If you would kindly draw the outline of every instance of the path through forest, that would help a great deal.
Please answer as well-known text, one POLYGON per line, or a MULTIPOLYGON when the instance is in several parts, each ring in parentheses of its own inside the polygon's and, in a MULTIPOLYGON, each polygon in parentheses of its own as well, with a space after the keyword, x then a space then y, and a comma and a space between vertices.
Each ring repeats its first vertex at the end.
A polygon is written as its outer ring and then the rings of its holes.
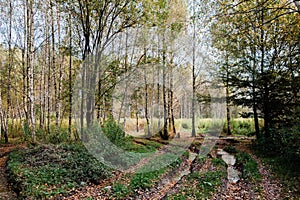
MULTIPOLYGON (((259 183, 251 183, 243 179, 241 179, 235 183, 226 179, 222 179, 222 184, 213 195, 211 199, 217 200, 224 199, 234 199, 239 200, 250 199, 248 200, 263 199, 269 200, 276 199, 280 199, 281 191, 281 186, 279 181, 270 173, 270 169, 266 166, 255 156, 251 152, 247 147, 247 146, 251 140, 232 143, 233 138, 221 138, 217 143, 218 148, 214 148, 203 163, 196 162, 196 154, 190 150, 190 155, 188 159, 184 160, 179 167, 170 172, 165 174, 161 177, 160 181, 145 191, 136 191, 135 195, 126 197, 125 199, 149 199, 153 200, 166 199, 173 194, 177 194, 185 187, 195 187, 192 185, 188 185, 187 177, 192 172, 198 171, 201 173, 205 173, 214 169, 212 162, 212 158, 217 156, 217 149, 222 148, 226 145, 233 145, 240 151, 249 153, 253 159, 257 162, 259 171, 262 177, 262 181, 259 183)), ((94 199, 113 199, 106 191, 111 189, 114 182, 122 179, 124 180, 126 175, 122 173, 117 176, 119 178, 114 178, 100 185, 93 185, 87 186, 79 190, 64 198, 65 199, 83 199, 92 197, 94 199), (106 190, 102 189, 106 187, 106 190)), ((201 142, 200 138, 199 142, 201 142)))
MULTIPOLYGON (((199 158, 197 156, 197 148, 190 148, 189 153, 189 157, 184 159, 179 166, 163 174, 159 181, 150 188, 144 191, 142 190, 136 191, 135 194, 127 197, 124 199, 167 199, 174 194, 177 194, 181 192, 182 188, 193 187, 188 180, 188 175, 194 172, 204 173, 215 170, 214 168, 212 160, 218 157, 218 151, 226 146, 233 146, 240 151, 248 153, 258 164, 258 169, 263 179, 258 183, 251 183, 248 181, 241 179, 236 182, 230 181, 226 178, 222 179, 222 183, 220 187, 216 188, 216 192, 213 194, 211 199, 217 200, 222 199, 264 199, 268 200, 275 199, 280 199, 282 190, 280 182, 270 173, 270 169, 265 165, 248 149, 247 145, 249 141, 236 142, 232 143, 232 139, 228 140, 228 138, 220 138, 215 147, 203 162, 199 162, 199 158)), ((71 191, 68 195, 54 198, 55 199, 113 199, 109 191, 115 182, 120 182, 127 183, 130 179, 129 172, 117 172, 117 170, 112 178, 104 181, 99 185, 88 185, 77 190, 71 191)), ((11 188, 7 182, 5 168, 8 153, 20 146, 12 145, 2 145, 0 148, 0 199, 6 200, 18 198, 11 188)), ((199 143, 203 142, 203 138, 197 138, 199 143)))

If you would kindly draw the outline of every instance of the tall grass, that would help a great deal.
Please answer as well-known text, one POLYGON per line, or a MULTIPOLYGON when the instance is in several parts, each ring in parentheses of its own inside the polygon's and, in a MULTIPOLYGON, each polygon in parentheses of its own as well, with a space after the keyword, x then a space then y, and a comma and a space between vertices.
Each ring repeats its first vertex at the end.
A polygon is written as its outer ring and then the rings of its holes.
MULTIPOLYGON (((52 119, 50 125, 49 124, 50 129, 48 131, 46 126, 42 127, 37 122, 36 127, 36 133, 39 141, 46 142, 55 143, 66 142, 64 141, 74 140, 74 134, 70 137, 68 134, 68 119, 62 119, 59 125, 59 127, 57 130, 56 128, 54 119, 52 119)), ((219 131, 223 134, 227 134, 227 128, 225 120, 206 118, 199 119, 199 117, 196 121, 196 132, 199 134, 204 134, 212 130, 219 131)), ((31 136, 30 129, 27 125, 26 127, 25 119, 10 119, 8 124, 9 138, 21 138, 21 140, 30 140, 31 136)), ((233 135, 243 135, 250 136, 254 135, 255 130, 254 123, 253 119, 236 118, 231 120, 231 131, 233 135)), ((142 136, 148 134, 147 128, 146 119, 143 118, 139 119, 139 133, 136 132, 136 119, 132 118, 126 118, 126 123, 125 127, 122 118, 121 121, 120 128, 127 134, 135 136, 142 136)), ((175 127, 177 132, 183 132, 188 133, 192 131, 192 119, 175 119, 175 127)), ((150 124, 151 134, 155 135, 162 129, 163 125, 163 119, 160 119, 160 128, 159 125, 159 119, 155 118, 150 119, 150 124)), ((72 126, 72 132, 76 133, 75 121, 73 119, 72 126)), ((263 120, 259 120, 259 124, 262 129, 263 126, 263 120)))

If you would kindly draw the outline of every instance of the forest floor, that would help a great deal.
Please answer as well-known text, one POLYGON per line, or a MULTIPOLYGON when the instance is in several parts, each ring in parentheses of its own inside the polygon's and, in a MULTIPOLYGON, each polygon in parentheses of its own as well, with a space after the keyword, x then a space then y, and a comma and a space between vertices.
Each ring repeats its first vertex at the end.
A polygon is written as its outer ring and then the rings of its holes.
MULTIPOLYGON (((121 182, 123 186, 129 185, 130 179, 125 173, 118 174, 109 180, 100 185, 90 185, 80 189, 68 196, 61 199, 146 199, 217 199, 242 199, 264 199, 269 200, 280 199, 284 199, 282 192, 282 186, 280 182, 270 171, 269 167, 263 164, 261 160, 251 153, 248 147, 249 141, 247 139, 242 142, 232 143, 233 138, 221 138, 217 143, 216 147, 212 150, 206 158, 201 160, 192 155, 197 155, 197 146, 189 150, 190 156, 184 160, 179 167, 163 175, 158 182, 154 184, 149 188, 136 190, 132 193, 122 195, 122 191, 116 191, 114 185, 121 182), (226 176, 221 177, 212 175, 205 179, 205 176, 211 172, 218 172, 217 167, 214 163, 217 158, 217 149, 222 148, 228 145, 233 146, 239 151, 248 153, 257 163, 257 167, 262 179, 258 181, 252 181, 241 178, 237 183, 233 183, 229 182, 226 176), (214 184, 214 180, 217 177, 222 184, 214 184), (201 178, 194 178, 195 175, 199 176, 201 178)), ((198 144, 202 143, 201 139, 198 139, 198 144)))
POLYGON ((10 185, 7 180, 6 165, 9 153, 15 149, 19 148, 23 148, 26 146, 24 145, 6 144, 0 144, 0 200, 3 200, 16 199, 17 197, 16 193, 13 191, 10 185))
MULTIPOLYGON (((139 176, 140 179, 135 184, 140 184, 144 187, 133 185, 133 180, 136 175, 132 172, 125 172, 115 171, 111 177, 103 181, 99 184, 88 184, 79 188, 75 188, 71 190, 66 194, 55 196, 51 199, 84 199, 88 200, 97 199, 191 199, 263 199, 269 200, 278 199, 298 199, 300 196, 292 195, 288 196, 285 192, 284 186, 278 178, 271 171, 270 166, 264 163, 261 159, 254 155, 249 146, 251 142, 251 138, 219 138, 215 146, 206 157, 199 158, 197 154, 203 142, 203 138, 199 137, 194 142, 188 152, 189 156, 181 156, 181 162, 172 167, 168 167, 148 183, 147 176, 139 176), (228 180, 227 175, 227 165, 223 163, 219 155, 217 150, 229 148, 235 153, 237 161, 239 158, 237 157, 241 155, 236 152, 247 153, 250 157, 246 158, 247 162, 251 158, 256 164, 250 162, 245 164, 237 162, 233 167, 239 171, 239 179, 235 184, 228 180), (257 167, 257 175, 253 169, 257 167)), ((14 149, 21 147, 14 145, 0 145, 0 199, 16 199, 16 195, 12 190, 6 179, 6 164, 8 153, 14 149)))

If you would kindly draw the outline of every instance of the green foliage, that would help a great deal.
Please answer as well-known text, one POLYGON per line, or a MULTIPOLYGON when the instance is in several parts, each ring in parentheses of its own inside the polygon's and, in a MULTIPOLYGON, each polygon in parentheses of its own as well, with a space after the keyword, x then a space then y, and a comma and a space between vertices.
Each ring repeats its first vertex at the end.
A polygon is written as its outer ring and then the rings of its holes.
POLYGON ((111 191, 109 191, 109 195, 118 199, 126 199, 127 196, 134 195, 136 191, 141 190, 146 190, 152 187, 161 179, 162 175, 168 172, 172 172, 172 170, 180 165, 183 160, 177 156, 173 154, 166 154, 168 155, 163 155, 155 157, 146 164, 139 169, 133 174, 128 173, 125 176, 126 179, 130 179, 128 185, 123 182, 117 182, 113 184, 111 191), (166 159, 171 159, 168 162, 170 166, 162 166, 166 159))
POLYGON ((254 122, 253 119, 245 119, 235 120, 235 119, 231 121, 231 128, 232 134, 238 135, 253 136, 255 132, 254 122))
POLYGON ((70 139, 69 134, 67 129, 60 129, 55 133, 51 133, 45 137, 47 138, 46 141, 48 141, 50 143, 54 144, 58 144, 68 142, 70 142, 70 139))
POLYGON ((270 130, 270 138, 260 138, 261 142, 265 143, 264 147, 266 151, 269 151, 268 155, 281 155, 290 159, 299 159, 300 155, 300 125, 296 125, 292 127, 285 127, 273 129, 270 130))
POLYGON ((222 183, 222 179, 226 177, 226 172, 225 167, 223 170, 215 171, 211 171, 204 173, 195 172, 190 174, 187 178, 188 182, 187 183, 187 187, 182 188, 180 192, 176 194, 171 195, 168 199, 210 199, 212 194, 213 194, 222 183))
POLYGON ((138 173, 134 174, 130 182, 130 187, 134 190, 143 189, 147 189, 151 187, 165 171, 165 169, 158 169, 158 170, 147 172, 142 173, 138 173))
POLYGON ((201 133, 206 133, 210 131, 212 131, 220 129, 221 132, 221 130, 224 122, 221 120, 216 120, 211 118, 207 118, 205 119, 200 119, 198 122, 198 128, 201 133))
POLYGON ((238 150, 233 146, 226 146, 222 149, 225 149, 223 150, 229 153, 234 154, 238 153, 238 150))
POLYGON ((154 185, 167 170, 171 170, 179 166, 182 162, 182 159, 177 155, 181 155, 180 153, 176 154, 167 153, 165 154, 156 156, 151 159, 147 164, 142 167, 135 173, 130 182, 130 186, 133 190, 142 189, 147 189, 154 185))
POLYGON ((213 172, 209 171, 211 172, 205 172, 207 173, 200 175, 199 173, 197 178, 199 181, 196 187, 202 190, 202 198, 205 197, 209 197, 211 194, 212 193, 216 191, 218 185, 221 185, 222 181, 221 183, 222 178, 226 176, 226 173, 222 172, 224 171, 219 171, 213 172))
POLYGON ((113 119, 110 119, 105 122, 104 123, 102 127, 103 132, 111 142, 118 146, 122 146, 124 144, 125 134, 125 133, 113 119))
MULTIPOLYGON (((230 99, 234 104, 250 108, 251 110, 255 106, 259 114, 264 117, 265 124, 268 126, 264 131, 268 132, 270 127, 277 123, 286 125, 295 119, 295 117, 299 120, 299 96, 299 86, 300 84, 299 73, 295 63, 299 63, 299 17, 296 13, 286 14, 284 10, 289 10, 291 5, 278 0, 274 1, 266 1, 262 5, 260 1, 241 2, 236 6, 232 6, 232 2, 224 0, 217 3, 219 16, 211 30, 213 38, 213 45, 225 54, 219 64, 222 66, 218 74, 230 91, 230 99)), ((235 126, 241 130, 237 133, 247 133, 248 126, 245 124, 241 126, 235 126)))
POLYGON ((40 199, 45 198, 49 198, 59 194, 65 194, 69 190, 89 182, 98 183, 102 180, 110 176, 110 170, 108 169, 94 158, 90 156, 84 147, 78 144, 68 145, 52 146, 54 145, 30 147, 30 149, 15 151, 10 154, 7 168, 10 175, 10 180, 13 184, 14 190, 19 192, 22 198, 36 198, 40 199))
MULTIPOLYGON (((272 129, 270 132, 270 138, 261 137, 253 144, 253 148, 256 154, 262 158, 264 162, 268 163, 276 176, 279 177, 284 184, 288 191, 284 192, 293 191, 300 191, 300 183, 299 179, 300 169, 300 147, 299 136, 300 130, 299 125, 295 125, 291 127, 284 127, 276 129, 272 129)), ((294 194, 299 196, 299 194, 294 194)))
POLYGON ((214 158, 212 161, 213 165, 217 167, 223 167, 221 166, 226 167, 227 166, 225 162, 224 163, 223 159, 219 158, 214 158))
POLYGON ((26 141, 30 140, 31 136, 31 132, 29 126, 28 127, 28 122, 26 121, 24 121, 23 126, 25 128, 23 128, 25 139, 24 137, 25 141, 26 141))
POLYGON ((236 154, 236 159, 237 163, 236 165, 239 169, 241 172, 241 177, 245 179, 253 182, 260 181, 261 179, 261 175, 258 169, 258 165, 256 161, 248 154, 244 152, 238 152, 240 153, 236 154))
MULTIPOLYGON (((187 176, 184 180, 182 186, 178 192, 168 197, 168 199, 211 199, 212 194, 216 192, 221 184, 222 184, 222 180, 226 178, 227 173, 226 168, 227 170, 226 164, 222 159, 218 158, 215 158, 211 160, 214 167, 214 170, 210 171, 200 172, 196 170, 187 176)), ((206 157, 202 157, 197 159, 197 166, 201 166, 204 162, 208 161, 209 162, 210 158, 206 157)))
POLYGON ((115 183, 112 188, 111 191, 112 189, 112 196, 118 198, 116 199, 121 199, 127 196, 130 192, 129 188, 126 185, 118 183, 115 183))
POLYGON ((138 153, 147 153, 154 152, 154 151, 162 146, 163 145, 157 142, 145 139, 139 139, 139 141, 143 144, 140 144, 136 143, 134 137, 130 136, 126 136, 122 145, 121 148, 127 151, 138 153))

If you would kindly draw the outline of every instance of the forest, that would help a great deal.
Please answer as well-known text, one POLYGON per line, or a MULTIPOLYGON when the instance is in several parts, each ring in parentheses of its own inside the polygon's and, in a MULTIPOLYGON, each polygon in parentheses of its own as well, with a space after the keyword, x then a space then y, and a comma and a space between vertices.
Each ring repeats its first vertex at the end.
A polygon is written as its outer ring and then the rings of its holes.
POLYGON ((0 0, 0 199, 300 199, 300 1, 296 0, 221 0, 215 1, 201 0, 0 0))

